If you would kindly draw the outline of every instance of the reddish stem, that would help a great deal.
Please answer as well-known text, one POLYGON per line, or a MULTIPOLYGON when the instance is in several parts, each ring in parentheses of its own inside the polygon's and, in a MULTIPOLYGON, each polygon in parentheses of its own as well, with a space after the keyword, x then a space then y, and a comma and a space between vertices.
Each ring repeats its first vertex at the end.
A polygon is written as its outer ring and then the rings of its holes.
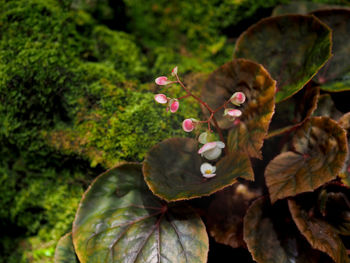
POLYGON ((176 99, 178 100, 186 98, 192 96, 189 94, 187 94, 178 98, 176 99))
MULTIPOLYGON (((176 73, 176 77, 177 81, 186 92, 188 94, 182 97, 187 97, 191 96, 192 97, 196 100, 202 105, 210 112, 210 116, 207 121, 202 122, 204 123, 208 122, 208 128, 210 132, 211 130, 210 125, 210 121, 213 120, 214 125, 219 135, 221 141, 223 142, 225 141, 222 133, 221 129, 220 129, 216 119, 215 120, 214 114, 222 108, 226 106, 226 104, 231 100, 226 101, 223 105, 218 108, 214 110, 206 103, 198 97, 195 95, 186 87, 185 86, 179 78, 177 74, 176 73)), ((224 148, 225 154, 228 154, 227 147, 224 148)))

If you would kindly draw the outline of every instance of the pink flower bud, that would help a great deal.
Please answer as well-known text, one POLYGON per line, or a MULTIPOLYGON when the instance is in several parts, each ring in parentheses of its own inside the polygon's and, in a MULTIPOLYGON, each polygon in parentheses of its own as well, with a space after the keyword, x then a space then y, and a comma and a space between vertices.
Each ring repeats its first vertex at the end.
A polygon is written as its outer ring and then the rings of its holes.
POLYGON ((172 76, 176 76, 178 71, 178 67, 176 66, 175 66, 172 71, 171 74, 172 76))
POLYGON ((185 132, 191 132, 194 128, 195 126, 192 120, 193 119, 185 119, 182 124, 182 127, 185 132))
POLYGON ((239 117, 243 114, 242 113, 240 110, 236 109, 228 108, 229 109, 225 109, 224 115, 229 115, 231 117, 239 117))
POLYGON ((156 94, 154 98, 157 103, 164 104, 168 102, 168 101, 167 97, 163 94, 156 94))
POLYGON ((172 99, 171 102, 170 107, 170 111, 173 113, 175 113, 178 109, 179 108, 179 104, 178 100, 174 99, 172 99))
POLYGON ((245 102, 246 98, 245 94, 242 92, 236 92, 231 96, 230 100, 233 104, 239 106, 245 102))
POLYGON ((166 85, 172 82, 170 81, 169 81, 167 77, 163 76, 159 77, 155 79, 155 83, 159 85, 166 85))

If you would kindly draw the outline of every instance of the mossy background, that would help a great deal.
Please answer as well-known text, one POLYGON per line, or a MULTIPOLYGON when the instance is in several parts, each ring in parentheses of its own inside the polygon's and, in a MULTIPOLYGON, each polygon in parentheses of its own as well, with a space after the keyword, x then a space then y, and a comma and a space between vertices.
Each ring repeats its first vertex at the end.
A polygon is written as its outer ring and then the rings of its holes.
MULTIPOLYGON (((262 18, 271 14, 273 7, 289 0, 201 0, 195 1, 137 0, 0 0, 0 123, 0 234, 0 263, 37 262, 53 262, 54 249, 60 236, 69 231, 81 196, 93 178, 106 169, 122 161, 142 161, 146 152, 159 141, 174 136, 192 136, 183 132, 181 128, 182 119, 190 117, 199 118, 200 107, 190 101, 181 102, 179 113, 169 114, 153 101, 153 93, 161 91, 173 96, 179 96, 183 92, 176 86, 161 89, 152 82, 156 76, 168 74, 176 64, 188 84, 193 86, 218 66, 231 59, 236 37, 250 25, 262 18)), ((333 1, 317 1, 334 4, 347 4, 345 0, 333 1)))

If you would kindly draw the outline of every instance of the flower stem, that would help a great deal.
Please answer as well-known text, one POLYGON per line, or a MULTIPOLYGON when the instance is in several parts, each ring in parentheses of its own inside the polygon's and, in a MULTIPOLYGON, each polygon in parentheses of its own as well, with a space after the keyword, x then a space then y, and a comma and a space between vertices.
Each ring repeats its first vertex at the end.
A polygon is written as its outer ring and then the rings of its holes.
MULTIPOLYGON (((221 141, 223 142, 225 141, 223 136, 222 131, 219 126, 215 117, 214 116, 215 113, 226 106, 226 104, 231 100, 226 101, 223 105, 218 108, 214 110, 206 103, 197 96, 192 93, 183 83, 179 78, 177 74, 175 75, 177 80, 177 81, 187 94, 188 95, 183 96, 177 99, 188 97, 190 96, 192 97, 196 100, 202 105, 210 112, 210 116, 207 121, 200 122, 203 123, 208 123, 208 127, 209 131, 211 131, 210 124, 211 119, 219 135, 221 141)), ((224 149, 226 156, 228 153, 227 147, 226 146, 224 149)))

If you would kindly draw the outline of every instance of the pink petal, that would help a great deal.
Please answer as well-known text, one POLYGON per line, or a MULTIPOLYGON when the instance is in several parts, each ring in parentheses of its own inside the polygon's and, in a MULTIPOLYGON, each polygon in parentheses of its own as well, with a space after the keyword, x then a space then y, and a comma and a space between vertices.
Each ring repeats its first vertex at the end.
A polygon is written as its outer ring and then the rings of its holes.
POLYGON ((243 114, 242 113, 240 110, 236 109, 231 109, 233 110, 228 110, 227 113, 229 116, 235 117, 239 117, 243 114))
POLYGON ((182 124, 182 127, 185 132, 191 132, 194 128, 194 124, 191 119, 185 119, 182 124))
POLYGON ((198 152, 198 154, 200 154, 207 151, 212 149, 216 147, 216 142, 211 142, 207 143, 200 148, 198 152))
POLYGON ((163 94, 157 94, 157 96, 156 94, 154 98, 155 100, 155 101, 161 104, 164 104, 168 102, 168 101, 167 97, 163 94))
POLYGON ((233 123, 236 127, 238 125, 240 124, 240 120, 239 119, 235 119, 233 123))
POLYGON ((166 85, 170 83, 172 81, 169 81, 167 77, 163 76, 156 78, 155 83, 159 85, 166 85))
POLYGON ((179 102, 176 100, 174 100, 170 106, 170 110, 173 114, 174 113, 178 110, 179 106, 179 102))
POLYGON ((244 93, 242 92, 236 92, 232 95, 231 100, 231 102, 236 105, 240 105, 244 103, 246 99, 246 97, 244 93))

